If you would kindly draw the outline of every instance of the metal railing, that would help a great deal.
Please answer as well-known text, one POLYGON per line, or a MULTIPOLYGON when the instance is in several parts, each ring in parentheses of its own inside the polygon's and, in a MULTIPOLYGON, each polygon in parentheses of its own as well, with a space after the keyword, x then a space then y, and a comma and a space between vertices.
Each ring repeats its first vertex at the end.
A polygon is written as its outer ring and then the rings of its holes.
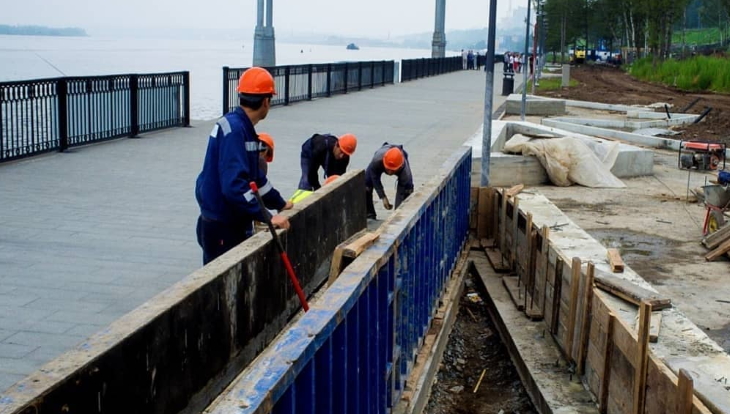
MULTIPOLYGON (((272 100, 272 105, 287 105, 291 103, 310 100, 321 97, 327 97, 336 94, 394 83, 394 61, 370 61, 366 62, 352 62, 279 66, 266 68, 275 79, 277 94, 272 100)), ((223 86, 222 115, 227 113, 238 106, 238 96, 237 91, 238 81, 241 75, 247 68, 237 68, 223 67, 223 86)))
POLYGON ((462 56, 454 56, 456 57, 436 58, 406 59, 402 60, 401 67, 401 82, 437 75, 462 70, 462 56))
POLYGON ((190 125, 190 113, 189 72, 149 74, 130 74, 88 77, 68 77, 0 83, 0 162, 34 155, 53 150, 63 151, 70 147, 126 136, 134 137, 141 133, 169 127, 190 125))
POLYGON ((407 199, 392 218, 385 222, 378 241, 345 269, 339 277, 299 320, 295 322, 250 365, 243 372, 206 412, 215 413, 344 413, 348 412, 387 413, 398 399, 413 365, 420 343, 425 336, 446 284, 467 238, 469 215, 471 148, 462 148, 447 161, 435 178, 407 199))

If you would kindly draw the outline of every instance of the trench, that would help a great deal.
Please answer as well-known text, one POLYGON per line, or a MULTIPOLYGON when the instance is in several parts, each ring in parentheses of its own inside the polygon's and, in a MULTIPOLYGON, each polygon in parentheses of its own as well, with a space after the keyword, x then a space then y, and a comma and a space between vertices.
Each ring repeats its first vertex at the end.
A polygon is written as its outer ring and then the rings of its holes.
POLYGON ((517 413, 537 413, 525 389, 496 328, 489 315, 485 299, 486 291, 480 282, 469 271, 464 280, 465 288, 459 302, 458 313, 431 391, 431 396, 423 413, 428 414, 476 414, 517 413), (485 375, 479 383, 483 371, 485 375))

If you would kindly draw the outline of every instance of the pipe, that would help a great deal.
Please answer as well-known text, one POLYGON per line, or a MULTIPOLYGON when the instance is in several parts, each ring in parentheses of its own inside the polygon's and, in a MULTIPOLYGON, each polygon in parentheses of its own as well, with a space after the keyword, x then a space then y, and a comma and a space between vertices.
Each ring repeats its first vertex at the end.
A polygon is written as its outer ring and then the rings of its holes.
POLYGON ((486 73, 485 98, 485 104, 483 124, 483 129, 481 159, 481 186, 485 187, 489 186, 489 179, 491 156, 491 139, 493 108, 494 65, 496 34, 496 26, 497 0, 490 0, 490 5, 488 31, 486 63, 485 69, 486 73))
POLYGON ((711 107, 707 107, 693 123, 694 124, 696 124, 700 122, 704 117, 710 113, 713 108, 711 107))

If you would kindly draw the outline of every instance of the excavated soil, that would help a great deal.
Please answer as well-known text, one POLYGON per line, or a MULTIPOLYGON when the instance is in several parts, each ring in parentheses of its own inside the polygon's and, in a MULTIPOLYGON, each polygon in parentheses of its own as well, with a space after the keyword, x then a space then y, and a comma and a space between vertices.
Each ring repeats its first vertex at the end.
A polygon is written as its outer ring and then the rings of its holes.
POLYGON ((684 92, 672 87, 637 80, 619 68, 606 65, 581 65, 570 69, 571 78, 580 83, 576 86, 538 93, 539 95, 560 98, 613 104, 634 105, 648 105, 660 102, 670 105, 670 111, 699 114, 709 107, 713 109, 699 123, 675 128, 680 134, 673 139, 694 140, 703 140, 730 144, 730 95, 710 93, 700 93, 684 92), (688 110, 682 111, 698 98, 698 102, 688 110))
POLYGON ((485 303, 471 276, 467 276, 465 289, 461 299, 457 319, 453 327, 432 391, 430 399, 424 414, 487 414, 536 413, 505 348, 489 317, 485 303), (482 371, 484 376, 479 384, 482 371))

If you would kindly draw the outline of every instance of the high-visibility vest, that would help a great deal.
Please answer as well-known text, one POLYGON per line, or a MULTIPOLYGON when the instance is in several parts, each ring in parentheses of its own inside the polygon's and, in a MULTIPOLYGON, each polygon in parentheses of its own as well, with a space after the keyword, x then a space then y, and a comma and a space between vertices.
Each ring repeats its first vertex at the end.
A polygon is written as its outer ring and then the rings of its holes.
POLYGON ((295 193, 290 197, 289 201, 290 201, 295 204, 303 200, 312 194, 313 194, 313 191, 299 189, 295 191, 295 193))

